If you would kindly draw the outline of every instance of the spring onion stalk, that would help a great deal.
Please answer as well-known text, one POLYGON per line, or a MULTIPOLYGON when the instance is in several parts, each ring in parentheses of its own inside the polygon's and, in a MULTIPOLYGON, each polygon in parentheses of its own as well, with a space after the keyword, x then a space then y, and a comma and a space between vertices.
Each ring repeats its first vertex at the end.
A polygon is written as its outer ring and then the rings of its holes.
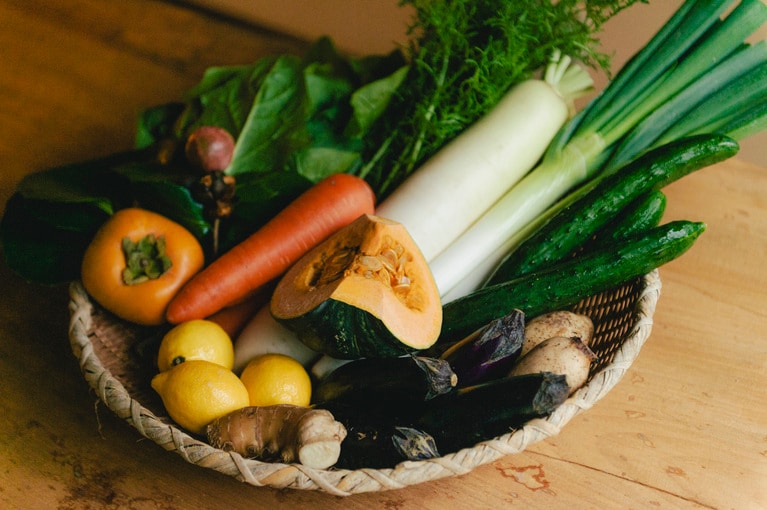
POLYGON ((693 111, 703 122, 700 127, 711 128, 723 114, 711 99, 721 89, 736 86, 756 74, 767 57, 763 41, 751 46, 744 41, 767 21, 767 6, 760 0, 743 0, 723 19, 719 17, 734 4, 736 0, 687 0, 665 25, 637 55, 632 58, 603 92, 592 101, 581 114, 563 129, 547 151, 547 157, 554 158, 567 145, 580 138, 598 135, 606 145, 605 154, 591 164, 592 174, 612 170, 658 143, 659 129, 651 129, 652 125, 673 129, 675 139, 687 134, 673 127, 693 111))
POLYGON ((487 209, 536 165, 554 137, 571 115, 574 100, 592 89, 593 81, 584 69, 571 63, 571 59, 555 51, 542 79, 528 79, 512 87, 489 113, 473 124, 422 165, 388 196, 377 208, 375 214, 404 224, 427 260, 431 260, 451 243, 484 213, 487 209))
POLYGON ((735 0, 686 0, 663 27, 621 70, 602 92, 560 130, 540 163, 430 264, 445 302, 472 290, 472 282, 481 281, 484 276, 476 269, 495 265, 523 239, 521 233, 541 216, 549 216, 589 188, 601 178, 656 145, 693 133, 717 131, 730 136, 747 136, 764 127, 763 113, 754 115, 753 110, 763 111, 763 93, 744 93, 750 87, 762 87, 767 54, 764 43, 747 44, 746 40, 767 21, 767 6, 760 0, 743 0, 734 7, 735 0), (740 95, 726 106, 722 100, 735 91, 740 95))
POLYGON ((499 260, 487 260, 498 255, 497 249, 545 211, 550 204, 545 202, 548 195, 559 197, 569 190, 575 182, 580 182, 586 178, 588 173, 586 153, 591 159, 597 156, 603 148, 600 140, 595 138, 582 146, 568 145, 557 160, 545 160, 513 187, 477 221, 445 250, 429 263, 442 298, 471 273, 478 272, 478 268, 488 264, 494 265, 499 260))
POLYGON ((677 139, 693 131, 716 129, 718 123, 734 116, 741 117, 743 108, 748 109, 765 95, 767 88, 767 43, 761 41, 755 45, 739 51, 711 70, 711 72, 681 91, 675 96, 642 119, 623 139, 612 154, 610 161, 605 170, 615 169, 627 163, 643 151, 659 145, 657 139, 677 139), (671 135, 662 138, 662 134, 671 129, 671 135))
MULTIPOLYGON (((688 135, 714 131, 727 134, 736 139, 743 139, 767 128, 767 71, 767 62, 751 73, 745 78, 720 89, 705 100, 711 105, 706 109, 698 108, 689 112, 669 130, 665 131, 654 145, 660 145, 677 138, 688 135), (706 115, 708 109, 714 112, 713 116, 706 115), (713 121, 708 117, 714 117, 713 121)), ((753 47, 763 51, 767 60, 767 43, 761 41, 753 47)))
MULTIPOLYGON (((731 137, 737 140, 741 140, 758 133, 767 130, 767 97, 761 103, 750 108, 739 117, 721 125, 716 132, 726 133, 731 137)), ((695 135, 704 131, 693 131, 695 135)))
POLYGON ((446 303, 469 294, 475 290, 482 287, 498 265, 498 261, 503 260, 510 251, 531 235, 559 210, 556 208, 551 208, 543 214, 541 214, 501 245, 489 256, 458 282, 448 291, 441 294, 442 301, 446 303))

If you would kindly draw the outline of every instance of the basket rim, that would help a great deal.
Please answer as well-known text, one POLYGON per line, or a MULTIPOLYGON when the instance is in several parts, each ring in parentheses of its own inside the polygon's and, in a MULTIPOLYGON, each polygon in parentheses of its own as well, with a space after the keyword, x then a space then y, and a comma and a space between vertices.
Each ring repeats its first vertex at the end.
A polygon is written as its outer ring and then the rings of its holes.
POLYGON ((660 272, 656 269, 643 276, 643 285, 637 301, 634 324, 616 352, 612 361, 593 375, 589 382, 574 393, 549 416, 532 420, 521 428, 462 450, 433 459, 403 462, 392 468, 351 470, 331 468, 323 470, 309 468, 299 464, 270 463, 245 458, 234 452, 225 452, 193 437, 178 427, 162 421, 152 412, 131 396, 121 382, 112 375, 95 353, 90 334, 93 304, 79 281, 70 283, 70 313, 69 336, 71 349, 78 359, 83 376, 102 402, 119 417, 126 421, 142 435, 168 450, 181 455, 187 462, 231 476, 251 485, 321 491, 340 496, 347 496, 358 493, 396 489, 438 479, 467 473, 477 467, 525 450, 528 446, 558 434, 573 417, 590 408, 617 384, 636 358, 651 333, 654 313, 661 290, 660 272))

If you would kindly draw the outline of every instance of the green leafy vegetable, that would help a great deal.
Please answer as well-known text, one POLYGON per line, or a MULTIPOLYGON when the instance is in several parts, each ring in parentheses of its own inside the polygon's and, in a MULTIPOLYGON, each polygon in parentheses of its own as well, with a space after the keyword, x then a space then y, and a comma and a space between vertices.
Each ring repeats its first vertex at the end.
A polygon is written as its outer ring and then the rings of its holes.
POLYGON ((233 160, 225 172, 237 178, 237 198, 233 215, 220 222, 217 239, 222 252, 245 237, 306 188, 331 173, 346 172, 365 176, 382 198, 426 158, 494 106, 510 87, 540 70, 555 49, 592 65, 606 66, 607 57, 597 52, 599 27, 616 12, 640 0, 603 0, 585 3, 576 0, 507 2, 484 0, 403 0, 401 4, 416 7, 408 49, 395 48, 390 54, 351 58, 340 54, 329 38, 320 38, 303 56, 279 55, 263 57, 248 65, 211 67, 182 100, 147 108, 138 120, 134 152, 26 177, 7 207, 0 229, 5 256, 12 268, 34 281, 66 281, 79 277, 76 261, 97 226, 112 212, 128 205, 139 205, 167 215, 195 233, 210 251, 212 226, 188 191, 195 179, 182 158, 186 136, 199 125, 215 125, 227 129, 237 140, 233 160), (59 240, 77 231, 64 251, 59 240), (67 265, 56 259, 67 252, 70 259, 67 265))
MULTIPOLYGON (((288 157, 302 142, 304 119, 301 111, 306 97, 303 91, 302 69, 300 59, 288 56, 283 56, 276 59, 257 89, 250 109, 236 105, 229 111, 236 124, 229 130, 239 134, 232 162, 226 173, 234 175, 250 171, 264 173, 283 168, 288 157), (235 118, 237 114, 245 111, 249 113, 244 120, 235 118)), ((207 120, 204 114, 198 124, 214 124, 216 119, 207 120)))
POLYGON ((755 116, 750 110, 756 109, 764 114, 764 79, 767 62, 767 43, 748 45, 745 40, 767 21, 767 6, 760 0, 743 0, 735 5, 735 0, 687 0, 646 46, 637 53, 599 95, 565 125, 549 147, 540 164, 518 183, 433 263, 431 267, 468 267, 463 274, 452 272, 450 288, 460 289, 448 297, 455 297, 472 289, 477 279, 489 273, 504 256, 518 248, 522 241, 559 211, 585 194, 602 180, 649 150, 694 134, 715 133, 730 136, 745 136, 767 126, 767 118, 755 116), (472 260, 466 257, 466 247, 471 249, 472 260), (493 237, 482 234, 493 231, 493 237))
POLYGON ((25 198, 19 194, 14 194, 7 203, 5 212, 0 223, 5 258, 8 266, 27 279, 41 284, 50 285, 66 283, 72 280, 73 275, 79 274, 84 249, 101 223, 109 217, 102 209, 83 203, 70 203, 64 204, 25 198))
POLYGON ((303 58, 291 55, 266 56, 248 65, 210 68, 182 101, 150 107, 139 117, 134 151, 27 175, 8 204, 0 228, 5 256, 9 266, 30 280, 45 283, 63 283, 79 277, 79 260, 97 227, 113 212, 129 205, 139 205, 172 218, 194 233, 212 255, 211 224, 189 190, 196 178, 183 158, 183 145, 188 134, 200 125, 217 125, 229 130, 237 140, 234 157, 227 172, 237 177, 237 200, 234 214, 223 223, 219 231, 220 249, 225 250, 242 240, 313 183, 334 172, 352 172, 360 165, 362 139, 404 78, 404 63, 397 51, 390 55, 350 59, 338 54, 329 39, 318 39, 303 58))
POLYGON ((584 2, 575 0, 545 1, 449 0, 437 2, 426 0, 403 0, 402 5, 411 5, 417 13, 410 32, 413 36, 408 52, 411 67, 406 80, 373 134, 366 139, 366 160, 360 174, 367 178, 381 199, 439 149, 491 109, 512 86, 542 70, 555 50, 593 66, 607 67, 608 57, 598 51, 598 35, 604 22, 621 10, 633 4, 635 0, 608 0, 584 2))

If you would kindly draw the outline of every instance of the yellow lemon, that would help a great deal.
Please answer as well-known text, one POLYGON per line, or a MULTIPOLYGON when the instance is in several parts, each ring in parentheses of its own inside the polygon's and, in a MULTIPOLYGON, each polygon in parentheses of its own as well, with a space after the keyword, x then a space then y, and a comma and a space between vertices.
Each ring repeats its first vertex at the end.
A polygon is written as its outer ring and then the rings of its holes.
POLYGON ((191 320, 178 324, 166 333, 161 342, 157 357, 157 364, 160 372, 165 371, 185 361, 192 360, 204 360, 216 363, 231 370, 234 363, 234 353, 233 342, 227 333, 221 326, 214 322, 206 320, 191 320))
POLYGON ((310 376, 302 365, 294 359, 286 355, 273 353, 258 356, 249 362, 243 370, 240 377, 248 391, 250 406, 263 406, 281 404, 291 404, 301 406, 306 406, 310 404, 312 388, 310 376))
POLYGON ((247 389, 234 372, 210 361, 200 360, 189 360, 154 376, 150 385, 160 396, 169 415, 178 425, 195 434, 203 433, 206 425, 216 419, 229 413, 248 406, 249 398, 247 389))

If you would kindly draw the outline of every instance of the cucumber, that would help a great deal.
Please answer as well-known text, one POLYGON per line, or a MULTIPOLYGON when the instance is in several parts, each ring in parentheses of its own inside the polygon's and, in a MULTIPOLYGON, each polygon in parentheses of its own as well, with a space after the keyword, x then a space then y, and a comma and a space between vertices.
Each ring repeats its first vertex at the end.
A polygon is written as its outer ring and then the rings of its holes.
POLYGON ((589 245, 596 246, 609 242, 619 241, 629 236, 655 227, 660 224, 666 207, 666 196, 662 191, 657 190, 646 194, 637 199, 626 207, 619 217, 610 222, 596 234, 596 239, 589 245))
POLYGON ((415 400, 421 402, 450 391, 456 386, 458 379, 448 361, 424 356, 407 356, 396 358, 365 358, 354 360, 340 366, 316 384, 312 392, 312 403, 319 404, 337 400, 351 402, 369 399, 389 401, 396 405, 415 400))
POLYGON ((678 220, 630 236, 618 242, 606 244, 591 252, 563 261, 543 270, 527 274, 500 284, 489 286, 443 305, 443 328, 437 343, 452 343, 494 320, 516 309, 522 310, 528 320, 548 311, 571 307, 584 298, 615 287, 632 279, 643 275, 680 256, 690 248, 705 229, 705 223, 678 220))
POLYGON ((413 427, 432 436, 437 448, 442 454, 453 452, 506 433, 523 425, 527 421, 550 414, 568 397, 569 389, 564 375, 547 372, 506 377, 466 388, 435 398, 426 404, 422 413, 414 419, 413 427))
POLYGON ((647 152, 630 163, 603 178, 589 191, 557 213, 502 261, 488 280, 487 285, 500 283, 549 265, 569 255, 614 218, 628 205, 642 195, 659 189, 697 170, 734 156, 739 148, 737 141, 724 135, 704 134, 687 137, 674 141, 647 152))

